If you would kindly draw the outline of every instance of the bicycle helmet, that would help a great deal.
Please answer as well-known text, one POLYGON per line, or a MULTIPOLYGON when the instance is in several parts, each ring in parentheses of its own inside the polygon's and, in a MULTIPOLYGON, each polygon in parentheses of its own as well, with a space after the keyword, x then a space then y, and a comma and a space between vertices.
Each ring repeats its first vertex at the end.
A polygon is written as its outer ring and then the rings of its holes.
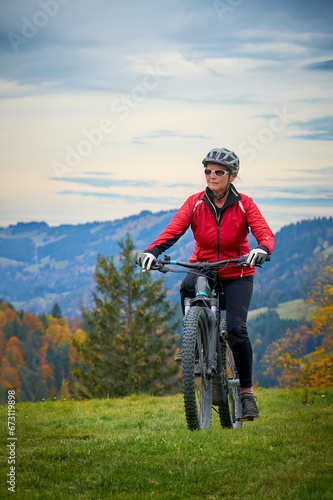
POLYGON ((212 163, 226 167, 231 174, 237 174, 239 170, 239 158, 234 152, 229 150, 225 148, 214 148, 205 157, 202 162, 205 168, 208 163, 212 163))

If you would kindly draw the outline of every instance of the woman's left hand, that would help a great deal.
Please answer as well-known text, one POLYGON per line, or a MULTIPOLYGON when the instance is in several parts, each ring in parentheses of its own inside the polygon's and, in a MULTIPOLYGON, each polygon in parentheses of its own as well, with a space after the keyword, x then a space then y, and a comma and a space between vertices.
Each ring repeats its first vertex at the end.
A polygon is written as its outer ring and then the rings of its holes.
POLYGON ((252 267, 256 265, 262 265, 265 261, 268 254, 268 252, 263 249, 263 248, 259 246, 257 247, 251 251, 247 259, 246 263, 252 267))

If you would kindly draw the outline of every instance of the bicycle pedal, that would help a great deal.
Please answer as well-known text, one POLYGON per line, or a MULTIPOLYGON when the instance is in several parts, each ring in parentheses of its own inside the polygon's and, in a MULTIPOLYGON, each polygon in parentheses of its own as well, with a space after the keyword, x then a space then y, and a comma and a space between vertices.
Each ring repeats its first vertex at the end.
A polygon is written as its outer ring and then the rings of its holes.
POLYGON ((237 420, 243 422, 246 421, 253 421, 254 418, 252 417, 249 417, 245 418, 240 418, 237 420))

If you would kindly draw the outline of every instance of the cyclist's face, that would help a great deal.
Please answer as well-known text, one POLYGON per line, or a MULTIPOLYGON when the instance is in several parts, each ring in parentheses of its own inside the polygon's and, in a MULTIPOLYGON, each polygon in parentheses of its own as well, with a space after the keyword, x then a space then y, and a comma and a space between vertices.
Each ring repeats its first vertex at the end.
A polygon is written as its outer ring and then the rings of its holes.
MULTIPOLYGON (((222 194, 228 184, 229 179, 229 175, 225 175, 221 177, 217 177, 214 172, 210 176, 206 176, 206 179, 208 187, 217 195, 222 194)), ((216 164, 210 163, 209 162, 206 166, 207 169, 214 170, 227 170, 222 166, 220 166, 216 164)), ((235 174, 231 174, 230 177, 230 182, 231 182, 236 178, 235 174)))

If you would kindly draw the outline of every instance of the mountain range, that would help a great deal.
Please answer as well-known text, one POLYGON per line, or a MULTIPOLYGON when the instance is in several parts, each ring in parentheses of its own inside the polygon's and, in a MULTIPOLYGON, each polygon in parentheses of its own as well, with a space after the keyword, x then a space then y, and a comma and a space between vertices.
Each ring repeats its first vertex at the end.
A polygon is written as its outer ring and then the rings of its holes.
MULTIPOLYGON (((116 262, 119 251, 118 241, 129 233, 134 242, 138 253, 144 250, 166 226, 177 211, 172 210, 155 213, 145 211, 133 216, 113 221, 97 222, 75 225, 61 225, 53 228, 44 222, 21 223, 0 228, 0 297, 4 300, 10 302, 18 309, 23 309, 37 313, 50 311, 54 303, 58 303, 64 315, 72 318, 81 314, 80 302, 89 307, 94 286, 94 275, 97 253, 107 256, 114 255, 116 262)), ((276 234, 276 245, 271 260, 256 272, 255 287, 251 308, 274 307, 279 303, 304 297, 304 276, 315 271, 319 255, 323 252, 331 252, 333 247, 333 218, 323 217, 299 222, 282 227, 276 234)), ((188 260, 192 252, 194 245, 192 233, 190 229, 167 253, 177 260, 188 260)), ((178 291, 182 275, 169 273, 164 279, 172 302, 177 302, 179 295, 178 291)), ((249 233, 249 241, 252 249, 257 244, 253 236, 249 233)))

